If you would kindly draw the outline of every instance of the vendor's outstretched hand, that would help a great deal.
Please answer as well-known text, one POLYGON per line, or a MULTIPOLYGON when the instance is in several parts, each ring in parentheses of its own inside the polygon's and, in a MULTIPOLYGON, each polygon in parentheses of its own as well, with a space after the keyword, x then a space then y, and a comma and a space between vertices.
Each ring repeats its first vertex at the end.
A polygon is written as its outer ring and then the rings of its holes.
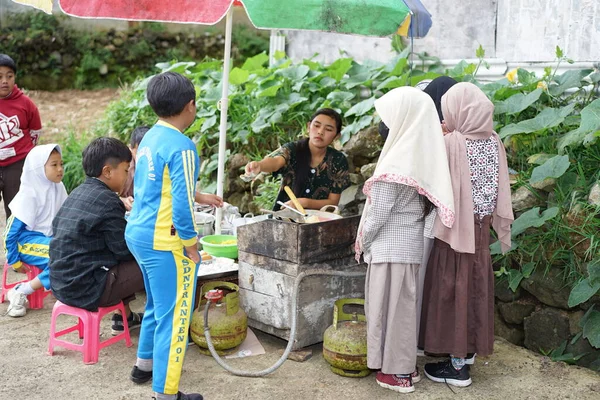
POLYGON ((219 196, 212 194, 210 194, 196 193, 195 197, 195 201, 200 204, 204 204, 209 205, 216 207, 222 207, 223 205, 223 199, 219 196))
POLYGON ((255 161, 253 161, 248 163, 245 167, 245 171, 246 175, 254 176, 258 175, 261 171, 261 167, 259 162, 255 161))

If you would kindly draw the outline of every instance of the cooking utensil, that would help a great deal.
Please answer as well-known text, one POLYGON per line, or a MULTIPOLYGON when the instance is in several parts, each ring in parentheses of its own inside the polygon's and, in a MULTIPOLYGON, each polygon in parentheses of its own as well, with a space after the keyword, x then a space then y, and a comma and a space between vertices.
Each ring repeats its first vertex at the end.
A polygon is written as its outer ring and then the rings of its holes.
POLYGON ((286 185, 284 188, 285 191, 296 208, 297 210, 301 212, 303 216, 306 216, 307 214, 305 210, 296 197, 290 187, 286 185))
POLYGON ((292 207, 291 207, 284 203, 280 201, 277 201, 277 205, 278 204, 283 207, 288 209, 302 216, 302 217, 306 216, 303 214, 298 210, 292 207))

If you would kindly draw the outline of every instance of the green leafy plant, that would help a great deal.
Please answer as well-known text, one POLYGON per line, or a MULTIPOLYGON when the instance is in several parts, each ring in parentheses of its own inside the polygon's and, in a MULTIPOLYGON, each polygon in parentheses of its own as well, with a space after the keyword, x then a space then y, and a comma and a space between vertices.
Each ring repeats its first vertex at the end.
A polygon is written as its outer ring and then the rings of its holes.
POLYGON ((546 356, 548 356, 552 361, 557 362, 564 362, 568 364, 576 364, 578 360, 585 356, 587 354, 585 353, 574 355, 571 353, 565 353, 566 348, 567 344, 567 341, 563 341, 559 347, 550 351, 546 351, 540 348, 540 352, 546 356))
POLYGON ((281 188, 281 178, 279 177, 267 176, 264 181, 260 183, 257 189, 257 193, 254 197, 254 202, 259 208, 264 209, 271 210, 275 202, 278 194, 281 188))

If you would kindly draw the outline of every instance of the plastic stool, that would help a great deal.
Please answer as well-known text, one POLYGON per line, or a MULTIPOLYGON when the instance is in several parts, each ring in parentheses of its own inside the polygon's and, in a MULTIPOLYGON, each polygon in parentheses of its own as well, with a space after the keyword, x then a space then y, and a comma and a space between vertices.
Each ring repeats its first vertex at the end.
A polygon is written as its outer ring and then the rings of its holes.
POLYGON ((48 354, 53 355, 54 346, 60 346, 70 350, 79 351, 83 353, 83 360, 85 364, 94 364, 98 362, 99 352, 102 348, 106 347, 121 340, 125 340, 127 348, 132 346, 125 310, 123 303, 108 307, 99 307, 98 312, 92 312, 82 309, 66 305, 57 300, 52 311, 48 354), (124 317, 123 320, 124 331, 119 334, 104 341, 100 341, 100 322, 105 315, 118 309, 124 317), (62 314, 74 316, 78 318, 78 323, 75 325, 60 331, 56 332, 56 318, 62 314), (83 339, 83 344, 77 344, 57 338, 73 331, 78 331, 80 339, 83 339))
MULTIPOLYGON (((10 289, 21 283, 27 282, 33 279, 43 271, 37 267, 23 263, 23 267, 26 273, 27 279, 15 282, 8 283, 7 280, 8 272, 11 267, 6 262, 3 267, 2 284, 2 289, 0 297, 0 303, 4 302, 10 289)), ((28 296, 29 306, 30 309, 42 309, 44 304, 44 298, 52 292, 40 289, 28 296)))

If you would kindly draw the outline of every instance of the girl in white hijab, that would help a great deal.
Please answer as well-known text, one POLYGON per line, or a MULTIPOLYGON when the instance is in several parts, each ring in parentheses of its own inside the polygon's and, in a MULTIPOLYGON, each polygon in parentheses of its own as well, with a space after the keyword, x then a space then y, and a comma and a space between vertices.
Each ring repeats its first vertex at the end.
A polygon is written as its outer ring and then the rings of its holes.
POLYGON ((34 147, 26 157, 21 178, 20 190, 9 205, 12 215, 7 222, 7 226, 4 235, 4 243, 7 262, 15 270, 21 268, 24 264, 36 267, 43 271, 31 281, 20 283, 8 292, 7 297, 10 303, 6 313, 12 317, 20 317, 26 315, 27 296, 31 294, 36 290, 50 289, 48 264, 49 258, 49 244, 52 233, 52 220, 67 197, 66 191, 62 181, 64 172, 60 146, 56 144, 47 144, 34 147))
POLYGON ((452 186, 441 128, 434 103, 428 95, 413 87, 403 87, 392 90, 375 102, 375 107, 382 120, 390 130, 373 176, 365 184, 363 190, 367 197, 358 232, 355 247, 357 260, 363 255, 368 265, 365 292, 365 312, 367 319, 367 363, 369 368, 379 370, 376 380, 380 386, 402 393, 415 391, 413 384, 421 379, 416 367, 417 333, 417 276, 423 253, 423 238, 427 219, 431 228, 433 221, 427 218, 434 206, 443 224, 450 227, 454 220, 454 208, 452 186))

